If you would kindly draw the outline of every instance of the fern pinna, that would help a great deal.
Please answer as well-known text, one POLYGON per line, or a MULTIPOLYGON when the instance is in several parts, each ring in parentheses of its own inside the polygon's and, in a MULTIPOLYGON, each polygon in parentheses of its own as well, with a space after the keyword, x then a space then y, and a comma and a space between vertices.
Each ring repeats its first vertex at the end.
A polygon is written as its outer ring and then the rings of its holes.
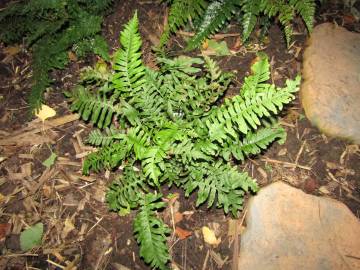
POLYGON ((277 1, 267 0, 196 0, 192 1, 186 0, 172 0, 170 3, 170 12, 167 25, 161 38, 160 47, 166 44, 171 32, 175 32, 176 30, 185 26, 189 20, 195 20, 197 24, 195 31, 195 35, 188 42, 187 50, 190 50, 200 46, 203 41, 219 30, 236 15, 239 18, 242 29, 242 38, 244 42, 248 40, 256 25, 264 19, 269 20, 274 18, 278 18, 281 25, 283 27, 287 44, 289 47, 293 31, 292 25, 295 16, 299 15, 303 20, 309 32, 312 31, 315 8, 315 0, 281 0, 277 1))
POLYGON ((92 122, 105 131, 96 130, 90 134, 88 142, 101 148, 86 157, 83 169, 84 174, 103 169, 116 169, 120 167, 122 172, 109 188, 107 200, 111 209, 125 215, 132 209, 139 209, 134 224, 135 236, 140 245, 140 255, 154 268, 165 269, 170 256, 166 248, 166 239, 169 229, 159 218, 156 212, 165 206, 161 199, 161 186, 165 184, 183 188, 186 196, 197 192, 196 206, 207 202, 208 207, 215 205, 236 216, 242 208, 244 195, 259 190, 255 180, 228 163, 232 159, 242 161, 248 156, 258 154, 276 140, 282 143, 285 139, 286 134, 283 128, 270 120, 287 104, 292 101, 300 83, 300 76, 293 80, 287 80, 285 87, 278 87, 268 83, 270 76, 268 59, 266 55, 260 54, 238 95, 225 99, 222 105, 217 105, 231 82, 233 74, 222 72, 216 62, 208 57, 196 58, 181 56, 173 59, 158 58, 158 70, 152 70, 143 64, 141 58, 141 38, 138 31, 138 21, 136 13, 120 34, 121 48, 115 53, 113 66, 114 72, 99 76, 99 66, 86 70, 85 80, 71 92, 67 94, 71 103, 71 109, 79 112, 83 119, 92 122))

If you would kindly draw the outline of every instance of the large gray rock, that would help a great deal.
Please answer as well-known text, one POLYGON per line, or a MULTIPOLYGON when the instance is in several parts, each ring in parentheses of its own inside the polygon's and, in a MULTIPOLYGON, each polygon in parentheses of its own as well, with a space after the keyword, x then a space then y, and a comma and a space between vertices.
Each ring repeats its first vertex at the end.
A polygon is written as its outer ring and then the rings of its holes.
POLYGON ((248 213, 246 219, 247 227, 241 239, 241 244, 239 264, 239 270, 343 270, 360 269, 360 222, 344 204, 328 198, 324 198, 306 194, 302 191, 289 186, 282 182, 276 182, 262 189, 249 203, 248 213))
POLYGON ((304 51, 303 74, 304 82, 301 87, 300 93, 302 102, 306 115, 312 123, 325 133, 329 135, 348 139, 356 143, 360 143, 360 34, 350 32, 343 28, 329 23, 325 23, 315 27, 313 32, 309 41, 309 45, 304 51))

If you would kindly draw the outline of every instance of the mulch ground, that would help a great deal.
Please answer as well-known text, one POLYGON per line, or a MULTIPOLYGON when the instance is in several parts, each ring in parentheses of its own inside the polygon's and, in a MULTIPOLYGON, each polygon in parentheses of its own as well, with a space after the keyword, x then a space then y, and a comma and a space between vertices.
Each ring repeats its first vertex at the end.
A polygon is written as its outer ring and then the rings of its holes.
MULTIPOLYGON (((151 269, 139 258, 138 247, 132 235, 133 213, 125 217, 109 212, 104 198, 107 187, 118 172, 106 172, 85 177, 81 173, 82 161, 94 149, 83 143, 92 127, 70 112, 63 91, 70 89, 76 82, 80 69, 95 62, 95 57, 73 61, 66 70, 54 71, 52 75, 55 81, 53 89, 45 94, 45 103, 55 109, 58 115, 44 123, 37 119, 29 119, 26 99, 31 85, 31 54, 21 46, 6 47, 1 43, 0 48, 0 258, 0 269, 151 269), (41 246, 26 253, 21 252, 18 235, 26 228, 41 221, 45 227, 41 246), (42 163, 54 152, 57 156, 55 164, 48 169, 42 163)), ((276 181, 284 181, 313 195, 331 197, 344 203, 360 218, 360 146, 323 135, 307 121, 298 98, 282 114, 281 123, 287 129, 288 137, 284 145, 273 144, 269 150, 239 165, 264 186, 276 181)), ((245 225, 246 204, 240 218, 235 220, 218 209, 195 208, 193 195, 187 200, 182 191, 173 188, 164 192, 178 194, 161 215, 173 230, 169 243, 173 269, 236 269, 239 242, 245 225), (221 240, 218 246, 210 246, 204 242, 201 231, 202 226, 207 226, 215 232, 217 238, 221 240)), ((249 48, 239 44, 239 37, 223 36, 229 48, 237 52, 232 56, 216 57, 224 70, 237 72, 237 85, 227 95, 236 94, 258 50, 263 50, 270 56, 272 81, 280 85, 288 78, 293 78, 301 72, 302 54, 305 46, 306 34, 300 22, 296 27, 295 43, 287 50, 280 28, 276 26, 271 27, 268 40, 261 46, 256 41, 249 48)), ((140 22, 140 30, 144 40, 143 50, 145 63, 150 66, 155 58, 150 49, 158 40, 163 27, 166 6, 143 1, 121 1, 106 19, 103 32, 113 51, 117 48, 119 31, 137 9, 140 22)), ((324 7, 317 16, 317 23, 332 21, 344 26, 350 30, 360 32, 360 24, 355 22, 349 14, 336 7, 324 7)), ((183 54, 184 36, 180 34, 170 40, 170 55, 183 54)), ((236 26, 230 26, 229 32, 237 32, 236 26)))

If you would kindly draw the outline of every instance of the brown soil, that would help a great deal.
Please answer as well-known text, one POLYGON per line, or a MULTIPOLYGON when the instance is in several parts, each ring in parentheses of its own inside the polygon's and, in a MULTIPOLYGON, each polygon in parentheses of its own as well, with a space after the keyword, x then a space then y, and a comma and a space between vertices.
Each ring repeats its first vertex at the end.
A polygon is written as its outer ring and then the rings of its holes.
MULTIPOLYGON (((0 145, 0 158, 7 158, 0 163, 0 269, 150 269, 139 257, 137 244, 132 234, 133 213, 125 217, 109 212, 104 199, 106 188, 115 176, 116 172, 93 174, 87 178, 81 176, 82 154, 90 149, 82 144, 92 126, 81 121, 72 119, 63 124, 46 129, 37 121, 28 118, 26 97, 29 93, 31 72, 29 52, 22 48, 19 53, 11 55, 2 44, 0 50, 0 138, 4 137, 17 131, 21 134, 39 127, 39 132, 29 141, 21 137, 16 145, 0 145), (28 253, 21 253, 19 245, 19 234, 26 226, 41 222, 45 225, 42 246, 28 253), (52 151, 59 156, 52 169, 46 169, 42 163, 52 151)), ((360 147, 320 133, 306 120, 298 98, 282 115, 281 121, 289 133, 285 145, 273 144, 269 150, 241 165, 246 170, 263 186, 275 181, 285 181, 311 194, 331 197, 346 203, 356 216, 360 217, 360 184, 358 180, 360 173, 360 147)), ((218 209, 194 208, 194 196, 186 199, 183 192, 174 188, 163 192, 179 193, 179 197, 172 205, 172 210, 182 214, 183 219, 175 225, 192 235, 182 240, 175 234, 169 239, 173 269, 232 269, 235 247, 239 242, 232 232, 234 221, 218 209), (207 226, 214 230, 221 243, 215 248, 204 243, 201 232, 202 226, 207 226)), ((138 10, 141 34, 144 39, 143 51, 146 64, 151 66, 154 58, 150 49, 158 39, 162 28, 166 7, 145 1, 121 1, 106 19, 103 32, 113 51, 118 47, 118 36, 123 24, 129 20, 134 11, 138 10)), ((275 26, 270 29, 269 40, 263 48, 270 58, 272 65, 272 80, 277 84, 282 84, 286 78, 294 78, 301 70, 302 54, 306 37, 303 26, 300 22, 296 29, 299 33, 293 46, 287 51, 280 29, 275 26)), ((57 119, 71 114, 62 92, 72 87, 76 81, 81 67, 94 63, 95 59, 90 57, 85 60, 72 62, 66 70, 54 72, 54 89, 45 95, 46 104, 57 110, 57 119)), ((252 50, 245 49, 233 56, 217 58, 223 69, 237 72, 237 84, 241 84, 257 51, 262 46, 253 46, 252 50)), ((348 18, 341 9, 322 8, 316 22, 335 21, 354 31, 359 31, 360 27, 348 18)), ((177 36, 170 41, 171 55, 182 54, 183 37, 177 36)), ((161 214, 172 229, 170 207, 161 214)), ((229 48, 236 44, 236 38, 226 38, 229 48)), ((237 223, 240 233, 243 225, 241 216, 237 223)), ((226 94, 233 95, 237 93, 238 86, 226 94)))

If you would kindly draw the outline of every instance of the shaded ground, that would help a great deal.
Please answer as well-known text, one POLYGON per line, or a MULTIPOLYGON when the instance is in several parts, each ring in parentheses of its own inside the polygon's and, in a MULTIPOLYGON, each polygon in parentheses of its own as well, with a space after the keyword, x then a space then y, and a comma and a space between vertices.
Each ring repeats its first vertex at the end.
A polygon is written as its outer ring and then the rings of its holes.
MULTIPOLYGON (((80 68, 95 62, 94 58, 72 62, 67 70, 54 72, 54 90, 46 94, 46 103, 57 111, 56 118, 63 119, 62 123, 50 122, 53 126, 45 126, 37 120, 28 120, 26 97, 29 91, 31 71, 29 66, 30 56, 22 47, 7 48, 0 46, 0 138, 13 137, 11 141, 0 140, 0 172, 0 269, 123 269, 121 265, 133 269, 149 269, 139 258, 137 245, 132 235, 132 221, 134 214, 124 217, 109 212, 104 200, 106 186, 114 179, 115 173, 104 173, 87 177, 81 176, 81 165, 84 157, 91 149, 83 144, 91 126, 71 117, 62 91, 70 88, 76 81, 80 68), (19 234, 25 227, 41 221, 46 226, 42 246, 29 253, 21 253, 19 245, 19 234), (55 164, 50 170, 41 164, 53 151, 59 156, 55 164)), ((312 194, 331 197, 344 202, 360 218, 360 147, 339 140, 328 138, 311 127, 305 116, 297 99, 284 113, 281 121, 288 131, 288 138, 284 146, 275 144, 266 152, 240 166, 257 179, 261 186, 281 180, 312 194)), ((186 199, 180 190, 173 189, 165 192, 179 193, 179 197, 162 214, 171 228, 175 216, 177 232, 183 229, 183 234, 192 234, 181 241, 182 234, 174 234, 169 238, 174 269, 232 269, 233 259, 243 226, 243 217, 235 221, 218 209, 194 208, 194 198, 186 199), (211 247, 204 243, 201 232, 201 226, 207 226, 214 230, 221 241, 218 247, 211 247)), ((166 8, 146 1, 122 1, 105 21, 104 33, 113 51, 118 45, 118 33, 137 8, 139 14, 141 34, 144 38, 144 61, 150 66, 153 62, 151 47, 159 37, 166 8)), ((287 52, 280 28, 274 27, 270 29, 269 42, 264 48, 272 62, 272 80, 279 85, 287 78, 294 78, 301 70, 301 60, 305 37, 303 26, 298 25, 295 44, 287 52)), ((241 84, 260 45, 249 49, 237 45, 237 38, 226 38, 229 48, 239 50, 236 55, 218 59, 224 70, 237 71, 237 84, 241 84)), ((341 10, 329 12, 326 8, 318 15, 318 21, 335 21, 354 31, 359 31, 359 25, 345 16, 341 10)), ((180 36, 171 40, 171 54, 179 54, 184 39, 180 36)), ((238 88, 234 87, 227 95, 235 95, 238 88)))

